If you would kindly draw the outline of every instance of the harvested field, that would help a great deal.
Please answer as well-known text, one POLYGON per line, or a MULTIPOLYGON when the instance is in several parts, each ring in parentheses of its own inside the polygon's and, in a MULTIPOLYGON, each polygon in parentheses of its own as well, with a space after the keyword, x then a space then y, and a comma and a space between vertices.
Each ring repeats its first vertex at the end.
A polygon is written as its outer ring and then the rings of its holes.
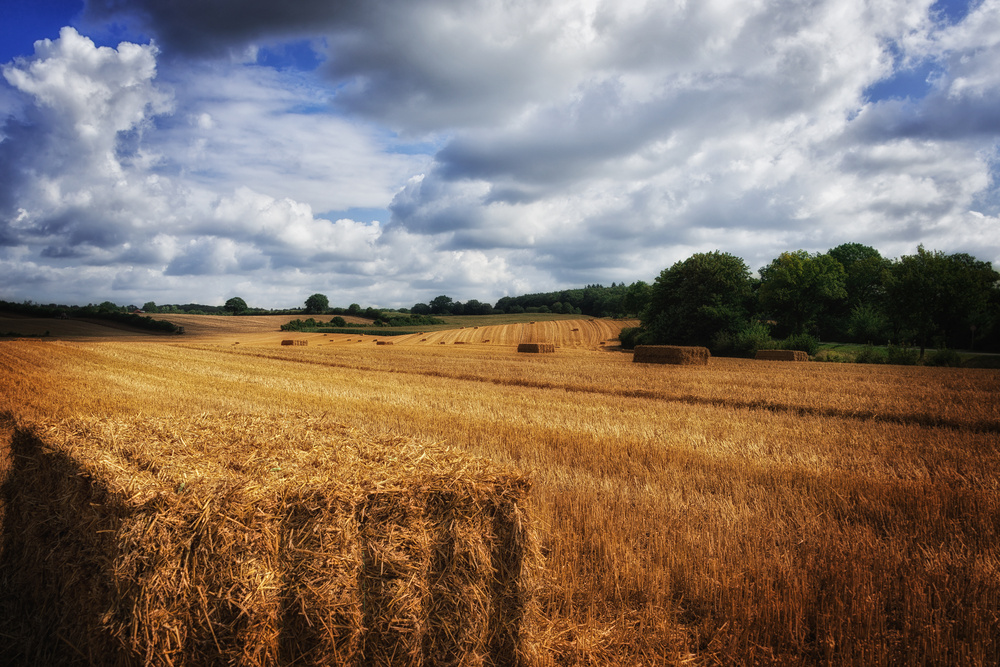
POLYGON ((755 355, 756 360, 794 361, 809 361, 809 357, 808 353, 804 351, 782 350, 758 350, 755 355))
POLYGON ((638 363, 684 365, 690 365, 694 366, 707 365, 711 355, 708 349, 703 347, 692 347, 657 345, 639 345, 634 349, 633 362, 638 363))
MULTIPOLYGON (((833 364, 764 364, 751 360, 713 358, 708 366, 664 368, 631 362, 630 355, 566 346, 556 355, 518 355, 515 345, 397 345, 389 355, 370 345, 312 345, 304 349, 230 343, 222 335, 216 340, 159 339, 149 343, 0 342, 0 410, 12 416, 7 432, 37 424, 161 424, 193 448, 189 424, 200 424, 218 444, 237 432, 255 438, 253 448, 207 447, 217 469, 242 480, 285 473, 283 440, 323 443, 311 424, 333 423, 374 442, 412 441, 442 446, 531 482, 530 506, 545 564, 538 585, 537 663, 542 665, 731 664, 996 664, 1000 661, 1000 519, 1000 375, 998 371, 833 364), (241 426, 242 414, 276 424, 260 431, 241 426)), ((483 620, 482 609, 446 596, 448 612, 483 620)), ((370 547, 389 563, 401 553, 420 553, 406 544, 379 545, 370 547)), ((120 457, 125 469, 173 482, 177 472, 142 470, 120 457)), ((246 572, 268 572, 255 556, 248 537, 246 572)), ((374 515, 390 520, 396 500, 372 505, 374 515)), ((15 520, 4 518, 4 544, 16 542, 15 520)), ((390 637, 414 626, 372 624, 390 637)), ((77 654, 56 638, 53 645, 67 661, 77 654)), ((16 636, 16 629, 0 627, 0 643, 16 636)), ((374 600, 396 595, 372 584, 374 600)), ((6 584, 17 572, 0 567, 6 584)), ((1 623, 24 617, 0 612, 1 623)), ((458 573, 454 590, 469 590, 458 573)), ((136 438, 152 441, 140 425, 136 438)))

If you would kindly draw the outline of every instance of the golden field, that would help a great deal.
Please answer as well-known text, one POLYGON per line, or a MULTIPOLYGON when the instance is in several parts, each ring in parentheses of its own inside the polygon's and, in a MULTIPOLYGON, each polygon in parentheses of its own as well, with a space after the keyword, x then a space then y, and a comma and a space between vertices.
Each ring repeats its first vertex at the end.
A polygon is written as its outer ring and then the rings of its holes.
POLYGON ((392 347, 373 344, 376 337, 225 330, 215 317, 200 331, 196 322, 183 322, 191 336, 0 341, 0 412, 23 422, 80 418, 174 421, 232 427, 254 417, 294 428, 304 420, 332 422, 392 442, 395 437, 444 444, 527 476, 544 559, 540 663, 561 665, 708 664, 998 664, 1000 648, 1000 371, 778 362, 712 358, 706 368, 633 364, 629 354, 604 350, 625 322, 579 320, 473 328, 390 338, 392 347), (558 345, 555 354, 518 354, 514 348, 528 337, 558 345), (306 346, 280 346, 289 337, 308 341, 306 346))

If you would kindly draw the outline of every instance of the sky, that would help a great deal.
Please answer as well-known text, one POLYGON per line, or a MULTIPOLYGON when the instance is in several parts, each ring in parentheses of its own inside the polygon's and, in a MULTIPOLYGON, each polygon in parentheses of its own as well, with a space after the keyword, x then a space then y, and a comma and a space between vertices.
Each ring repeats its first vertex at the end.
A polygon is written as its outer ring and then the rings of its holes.
POLYGON ((785 251, 824 252, 848 241, 870 245, 891 259, 926 249, 966 253, 1000 266, 1000 0, 293 0, 0 0, 0 300, 66 304, 221 303, 236 295, 259 308, 297 308, 314 292, 327 295, 332 305, 406 307, 445 294, 459 301, 645 280, 695 253, 719 250, 741 257, 754 272, 785 251))

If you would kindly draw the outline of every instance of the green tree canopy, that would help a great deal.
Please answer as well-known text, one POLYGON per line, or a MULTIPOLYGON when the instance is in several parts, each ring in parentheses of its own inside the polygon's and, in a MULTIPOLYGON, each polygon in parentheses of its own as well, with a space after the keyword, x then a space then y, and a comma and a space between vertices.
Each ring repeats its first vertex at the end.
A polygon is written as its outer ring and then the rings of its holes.
POLYGON ((921 244, 914 255, 904 256, 892 264, 885 277, 889 315, 898 336, 913 335, 920 346, 922 356, 927 346, 937 338, 943 339, 945 343, 957 346, 972 338, 973 327, 986 325, 991 315, 991 302, 995 300, 1000 276, 989 264, 964 253, 948 255, 940 251, 927 251, 921 244))
POLYGON ((240 297, 233 297, 225 301, 224 309, 234 315, 239 315, 244 313, 249 309, 245 300, 240 297))
POLYGON ((435 314, 449 314, 452 312, 453 304, 452 298, 445 295, 440 295, 431 300, 430 303, 431 312, 435 314))
POLYGON ((841 263, 845 271, 845 281, 844 286, 847 292, 846 307, 850 309, 865 305, 872 306, 880 305, 884 295, 883 273, 892 263, 882 256, 877 249, 857 243, 846 243, 830 250, 827 254, 841 263))
POLYGON ((716 251, 708 253, 699 253, 662 271, 655 280, 650 292, 648 305, 642 315, 643 339, 654 344, 710 345, 717 334, 723 331, 734 331, 747 323, 752 295, 750 270, 742 259, 727 253, 716 251))
POLYGON ((329 309, 329 301, 326 295, 317 293, 312 295, 305 300, 305 312, 308 314, 323 314, 329 309))
POLYGON ((652 289, 650 285, 643 281, 637 281, 629 285, 622 300, 622 309, 626 315, 640 316, 649 304, 652 293, 652 289))
POLYGON ((805 333, 816 324, 820 316, 826 309, 837 306, 847 299, 847 292, 845 287, 846 273, 842 264, 828 254, 811 254, 803 250, 784 252, 767 266, 760 269, 761 284, 758 293, 760 307, 776 318, 781 328, 793 333, 805 333))

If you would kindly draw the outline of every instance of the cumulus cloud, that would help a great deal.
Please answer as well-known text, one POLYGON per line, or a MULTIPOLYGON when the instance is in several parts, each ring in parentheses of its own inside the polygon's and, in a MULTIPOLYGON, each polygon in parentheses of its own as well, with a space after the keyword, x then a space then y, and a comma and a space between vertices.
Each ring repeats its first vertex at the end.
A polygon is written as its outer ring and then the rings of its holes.
POLYGON ((911 253, 917 244, 999 262, 1000 0, 975 1, 965 11, 942 14, 934 0, 809 0, 666 2, 647 0, 462 0, 273 3, 262 0, 181 0, 177 2, 88 0, 84 24, 100 31, 112 23, 155 38, 155 44, 99 48, 71 28, 5 68, 0 111, 9 117, 0 134, 0 244, 36 266, 116 267, 115 286, 159 275, 172 291, 207 285, 220 294, 242 285, 278 305, 316 290, 388 305, 406 305, 441 294, 489 301, 505 294, 600 282, 645 280, 693 252, 717 249, 733 252, 757 269, 785 249, 824 250, 849 240, 873 245, 890 257, 911 253), (311 66, 270 67, 267 55, 289 44, 312 51, 311 66))

